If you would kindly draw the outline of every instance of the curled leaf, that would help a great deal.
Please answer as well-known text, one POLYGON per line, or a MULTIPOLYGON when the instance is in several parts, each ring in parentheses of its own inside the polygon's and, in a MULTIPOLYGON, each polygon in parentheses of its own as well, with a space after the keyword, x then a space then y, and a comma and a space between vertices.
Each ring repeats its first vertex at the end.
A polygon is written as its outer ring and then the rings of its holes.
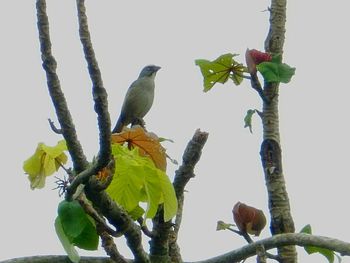
POLYGON ((244 124, 245 122, 244 128, 247 128, 248 127, 250 131, 251 134, 252 132, 252 118, 253 114, 257 111, 250 109, 249 109, 246 114, 245 118, 244 119, 244 124))
POLYGON ((272 60, 272 58, 271 54, 259 51, 255 49, 247 49, 245 55, 247 67, 250 74, 254 74, 257 72, 256 65, 258 65, 263 62, 267 62, 272 60))
POLYGON ((256 236, 259 236, 261 231, 262 231, 266 224, 266 218, 262 210, 257 209, 240 202, 237 202, 233 208, 232 213, 233 211, 233 217, 236 224, 239 230, 256 236))

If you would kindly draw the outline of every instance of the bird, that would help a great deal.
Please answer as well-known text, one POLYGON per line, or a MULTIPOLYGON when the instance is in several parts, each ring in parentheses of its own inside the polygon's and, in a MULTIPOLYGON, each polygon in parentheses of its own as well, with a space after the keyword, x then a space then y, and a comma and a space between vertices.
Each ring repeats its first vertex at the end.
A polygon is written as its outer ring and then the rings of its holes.
POLYGON ((156 74, 161 67, 154 65, 146 65, 141 71, 137 79, 131 84, 126 93, 119 117, 115 126, 111 133, 120 133, 124 127, 130 124, 143 124, 143 118, 148 112, 151 108, 153 103, 154 97, 155 82, 154 81, 156 74))

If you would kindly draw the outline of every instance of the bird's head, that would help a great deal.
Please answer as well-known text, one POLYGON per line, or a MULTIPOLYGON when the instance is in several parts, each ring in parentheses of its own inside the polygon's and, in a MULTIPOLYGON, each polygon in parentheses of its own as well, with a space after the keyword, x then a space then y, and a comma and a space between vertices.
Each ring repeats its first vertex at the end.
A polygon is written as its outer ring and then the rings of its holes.
POLYGON ((161 67, 154 65, 147 65, 149 66, 145 66, 142 70, 139 76, 139 78, 144 77, 148 77, 155 76, 156 73, 161 67))

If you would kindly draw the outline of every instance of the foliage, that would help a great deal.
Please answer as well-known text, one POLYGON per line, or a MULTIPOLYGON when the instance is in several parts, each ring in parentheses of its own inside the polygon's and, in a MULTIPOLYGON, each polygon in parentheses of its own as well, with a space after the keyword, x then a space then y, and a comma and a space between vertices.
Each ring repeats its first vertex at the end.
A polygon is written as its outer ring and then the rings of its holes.
POLYGON ((233 218, 238 228, 241 232, 243 232, 257 236, 259 236, 261 232, 266 225, 266 218, 262 210, 256 208, 245 204, 240 202, 237 202, 234 206, 232 211, 233 215, 233 218))
POLYGON ((69 202, 64 200, 59 204, 58 209, 58 215, 56 219, 55 224, 56 232, 65 250, 74 263, 77 257, 77 254, 74 248, 74 246, 87 250, 96 250, 98 245, 99 238, 96 232, 96 228, 93 219, 88 216, 80 205, 78 201, 73 201, 69 202))
POLYGON ((219 220, 218 222, 217 220, 217 224, 216 231, 218 231, 230 229, 230 227, 235 226, 234 224, 226 223, 223 221, 219 220))
POLYGON ((247 128, 248 127, 251 134, 252 132, 252 117, 256 111, 256 110, 249 109, 247 112, 245 117, 244 118, 244 124, 245 122, 244 128, 247 128))
POLYGON ((213 61, 209 61, 204 59, 198 59, 194 62, 200 67, 200 69, 204 78, 204 91, 206 92, 210 90, 216 83, 220 83, 224 84, 229 78, 238 86, 243 80, 243 74, 247 69, 242 64, 237 62, 233 58, 239 54, 232 54, 230 53, 222 55, 213 61))
MULTIPOLYGON (((305 246, 304 248, 307 253, 309 254, 318 253, 326 257, 329 263, 333 263, 334 261, 334 256, 336 256, 337 257, 339 262, 341 262, 341 257, 336 254, 335 253, 334 251, 324 248, 312 246, 305 246)), ((312 234, 312 229, 310 224, 309 224, 305 226, 304 226, 300 232, 301 233, 312 234)))
POLYGON ((282 59, 280 54, 275 56, 274 55, 271 62, 263 62, 257 65, 257 70, 261 73, 263 77, 266 82, 277 82, 288 83, 291 79, 291 78, 295 73, 296 69, 292 67, 287 64, 281 62, 282 59))
POLYGON ((256 74, 257 70, 260 72, 263 77, 265 82, 269 83, 276 82, 288 83, 293 75, 295 74, 295 68, 289 66, 288 64, 282 63, 282 56, 278 54, 273 55, 259 51, 255 49, 251 50, 247 49, 245 56, 247 67, 232 58, 239 55, 230 53, 222 55, 213 61, 209 61, 204 59, 198 59, 194 61, 200 68, 203 77, 204 89, 205 92, 209 91, 216 83, 226 83, 230 78, 234 83, 236 85, 240 85, 244 78, 250 79, 250 76, 245 75, 245 73, 256 74))
POLYGON ((170 181, 165 172, 157 168, 151 159, 144 157, 139 154, 139 148, 134 148, 130 150, 126 147, 118 144, 112 144, 112 152, 117 164, 116 167, 112 182, 106 190, 107 192, 112 198, 114 200, 128 211, 139 216, 141 212, 140 202, 145 202, 147 206, 145 213, 145 218, 153 218, 157 211, 159 204, 163 204, 164 210, 164 220, 168 221, 176 214, 177 208, 177 201, 174 189, 170 181))
POLYGON ((67 150, 66 144, 64 140, 62 140, 57 143, 57 145, 52 147, 48 146, 43 143, 39 143, 34 154, 23 163, 23 169, 28 176, 30 183, 31 189, 40 188, 44 188, 45 184, 46 177, 51 175, 57 171, 61 165, 67 163, 67 157, 64 152, 67 150))
POLYGON ((133 149, 133 148, 137 147, 141 156, 146 156, 152 159, 156 167, 164 171, 166 170, 166 155, 165 150, 160 143, 160 140, 155 133, 146 132, 141 126, 136 126, 129 129, 125 129, 124 131, 120 133, 112 134, 112 142, 115 143, 122 144, 126 143, 129 149, 133 149))

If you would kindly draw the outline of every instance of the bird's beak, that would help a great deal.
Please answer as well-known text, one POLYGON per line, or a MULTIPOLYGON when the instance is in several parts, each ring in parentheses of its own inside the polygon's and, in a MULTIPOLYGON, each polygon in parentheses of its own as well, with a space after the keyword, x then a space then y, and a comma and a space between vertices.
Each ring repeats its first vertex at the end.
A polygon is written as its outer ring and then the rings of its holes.
POLYGON ((162 68, 159 66, 154 66, 155 72, 156 72, 160 69, 162 68))

